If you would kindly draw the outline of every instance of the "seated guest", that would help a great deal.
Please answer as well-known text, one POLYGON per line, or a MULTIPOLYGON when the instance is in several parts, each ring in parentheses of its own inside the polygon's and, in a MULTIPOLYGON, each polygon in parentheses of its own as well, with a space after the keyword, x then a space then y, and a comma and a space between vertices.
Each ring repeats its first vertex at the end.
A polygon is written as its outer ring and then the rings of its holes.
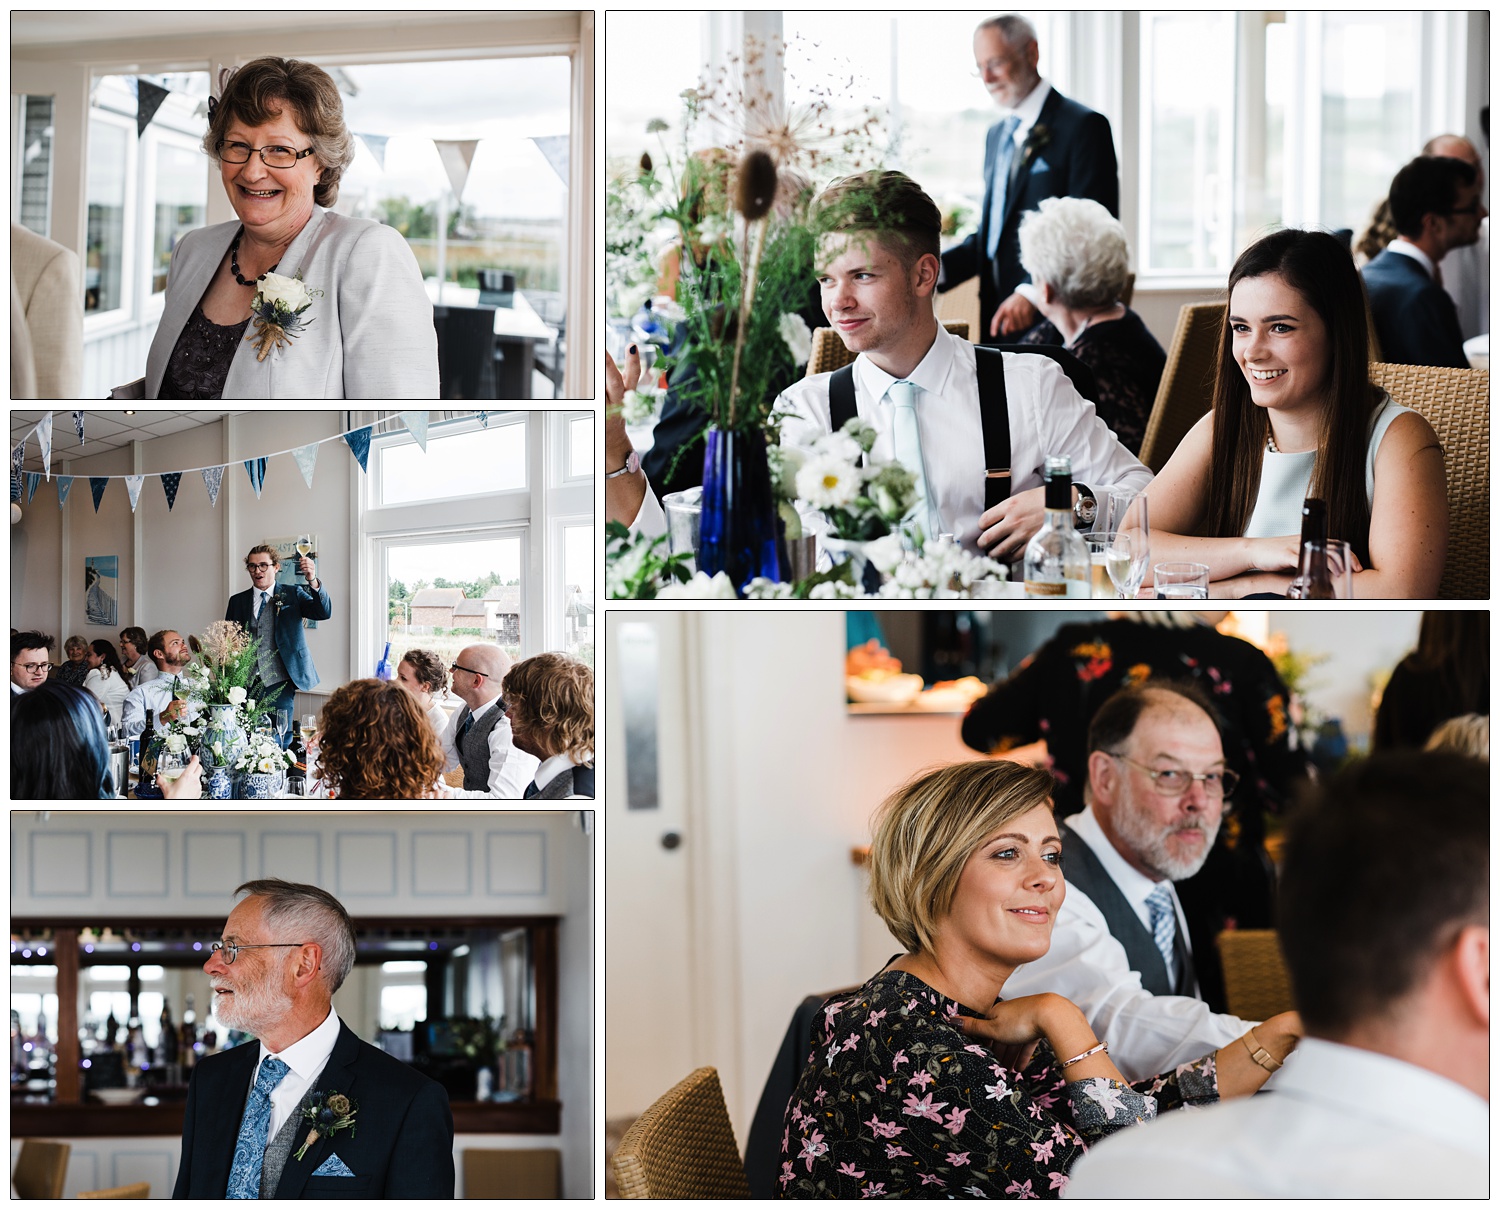
POLYGON ((1383 358, 1393 363, 1468 368, 1456 304, 1439 283, 1439 265, 1450 250, 1476 243, 1486 211, 1480 197, 1481 189, 1474 166, 1452 157, 1422 155, 1405 165, 1392 181, 1388 201, 1398 237, 1361 269, 1383 358))
POLYGON ((124 628, 120 633, 121 662, 132 687, 137 687, 155 679, 160 675, 160 671, 151 658, 147 634, 143 628, 137 626, 124 628))
POLYGON ((592 669, 581 661, 559 653, 549 652, 520 661, 502 677, 502 707, 511 724, 513 745, 541 762, 524 793, 524 798, 594 798, 594 681, 592 669))
POLYGON ((49 648, 55 641, 54 637, 37 631, 18 631, 12 630, 11 688, 13 697, 36 689, 47 681, 50 668, 49 648))
POLYGON ((1082 1198, 1485 1198, 1489 1188, 1489 798, 1487 765, 1449 754, 1381 754, 1337 775, 1289 827, 1278 897, 1278 930, 1293 993, 1308 1034, 1273 1094, 1180 1116, 1099 1146, 1080 1162, 1066 1196, 1082 1198), (1422 827, 1432 803, 1442 803, 1441 819, 1422 827))
POLYGON ((453 714, 443 734, 444 773, 462 768, 464 775, 462 789, 450 792, 455 797, 490 797, 519 799, 536 772, 539 759, 514 747, 511 727, 501 699, 503 678, 512 665, 506 653, 498 646, 483 644, 464 648, 452 666, 452 690, 465 704, 453 714))
MULTIPOLYGON (((996 1000, 1015 969, 1044 955, 1065 891, 1047 773, 1006 762, 959 763, 920 775, 888 799, 877 815, 870 862, 870 894, 875 909, 906 951, 857 991, 826 1003, 810 1056, 788 1108, 781 1179, 783 1197, 959 1196, 1056 1197, 1074 1161, 1101 1137, 1175 1108, 1255 1092, 1268 1076, 1241 1039, 1154 1078, 1128 1085, 1082 1011, 1059 994, 996 1000), (966 1029, 985 1015, 993 1049, 978 1045, 966 1029)), ((1258 1041, 1279 1059, 1294 1047, 1299 1026, 1292 1013, 1260 1026, 1258 1041)))
MULTIPOLYGON (((11 734, 12 771, 11 792, 13 799, 103 799, 117 796, 110 773, 109 746, 97 699, 80 688, 53 682, 13 699, 11 734)), ((198 799, 201 793, 201 768, 195 756, 179 779, 161 784, 162 793, 169 799, 198 799)))
POLYGON ((1396 665, 1383 691, 1373 727, 1372 748, 1377 751, 1399 748, 1421 748, 1437 726, 1446 720, 1466 713, 1489 714, 1489 612, 1473 610, 1445 610, 1423 612, 1417 647, 1396 665))
POLYGON ((413 697, 397 684, 367 677, 344 684, 331 695, 320 716, 316 755, 325 787, 339 799, 434 798, 442 770, 443 756, 435 734, 413 697))
POLYGON ((64 650, 66 657, 66 662, 58 666, 53 678, 62 683, 82 687, 87 674, 90 669, 86 657, 89 642, 81 636, 73 635, 65 641, 64 650))
MULTIPOLYGON (((1044 521, 1044 458, 1069 455, 1077 497, 1113 485, 1141 488, 1152 475, 1116 438, 1055 362, 1045 356, 987 351, 948 333, 936 320, 932 301, 939 273, 941 214, 917 184, 900 172, 874 171, 836 181, 815 202, 815 220, 824 231, 814 267, 826 315, 856 359, 850 368, 800 379, 777 398, 776 410, 789 415, 780 428, 783 444, 807 444, 858 415, 876 428, 875 458, 895 458, 917 475, 926 500, 917 507, 922 530, 929 536, 952 532, 966 549, 1006 561, 1017 559, 1044 521), (986 467, 985 417, 1009 430, 1010 468, 986 467), (986 508, 987 470, 1010 470, 1010 495, 986 508), (897 407, 914 409, 915 424, 897 423, 897 407), (1003 383, 1005 408, 984 406, 999 399, 1003 383)), ((661 533, 660 507, 640 474, 630 474, 628 461, 613 490, 606 484, 607 518, 661 533)), ((607 407, 614 410, 639 377, 639 357, 631 355, 623 373, 606 365, 607 407)), ((621 421, 613 431, 606 422, 606 459, 611 470, 630 447, 621 421)))
POLYGON ((1210 412, 1194 425, 1150 487, 1151 562, 1192 561, 1209 565, 1213 596, 1284 595, 1300 561, 1301 507, 1308 496, 1327 502, 1328 536, 1348 541, 1359 561, 1352 588, 1359 598, 1430 598, 1436 593, 1446 553, 1448 518, 1443 453, 1432 427, 1420 414, 1398 405, 1369 381, 1367 331, 1361 285, 1346 248, 1327 233, 1287 229, 1266 236, 1240 255, 1229 277, 1229 303, 1210 412))
POLYGON ((124 702, 129 690, 124 669, 113 645, 106 640, 93 640, 87 658, 90 668, 83 685, 107 710, 112 724, 118 726, 122 720, 124 702))
POLYGON ((1020 969, 1007 985, 1012 996, 1054 991, 1077 1003, 1099 1035, 1109 1040, 1116 1063, 1133 1079, 1168 1069, 1214 1046, 1227 1044, 1246 1030, 1248 1022, 1210 1011, 1199 985, 1211 981, 1221 1004, 1224 990, 1213 939, 1224 921, 1216 918, 1191 930, 1172 883, 1196 875, 1209 855, 1237 777, 1226 767, 1219 732, 1205 699, 1191 685, 1150 682, 1116 692, 1095 714, 1089 736, 1088 808, 1058 825, 1068 896, 1057 915, 1049 951, 1020 969))
POLYGON ((1092 398, 1098 415, 1128 450, 1138 455, 1166 361, 1166 353, 1138 315, 1120 300, 1128 284, 1129 251, 1123 226, 1104 206, 1088 198, 1047 198, 1022 218, 1019 232, 1021 264, 1031 277, 1038 308, 1046 320, 1019 337, 1019 343, 1063 345, 1094 372, 1098 389, 1092 398))
POLYGON ((1486 762, 1489 758, 1489 724, 1487 715, 1467 714, 1447 720, 1434 731, 1424 749, 1430 752, 1453 752, 1486 762))
POLYGON ((170 721, 178 715, 173 706, 175 686, 182 670, 192 659, 189 645, 177 631, 165 630, 152 635, 147 644, 153 663, 160 671, 159 676, 132 689, 124 700, 122 728, 128 737, 143 733, 149 714, 154 713, 162 720, 170 721))
POLYGON ((423 649, 410 649, 402 656, 397 669, 397 683, 412 694, 432 726, 435 735, 441 737, 447 728, 449 713, 436 699, 447 688, 447 672, 438 655, 423 649))

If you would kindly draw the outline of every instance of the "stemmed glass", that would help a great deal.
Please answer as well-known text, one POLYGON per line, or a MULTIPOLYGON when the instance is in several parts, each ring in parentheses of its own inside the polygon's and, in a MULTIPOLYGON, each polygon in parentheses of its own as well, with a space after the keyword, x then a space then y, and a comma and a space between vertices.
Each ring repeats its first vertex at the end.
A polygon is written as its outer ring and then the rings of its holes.
POLYGON ((289 705, 282 705, 276 709, 276 730, 280 746, 285 749, 290 741, 294 717, 293 708, 289 705))
POLYGON ((182 776, 189 759, 182 753, 169 750, 164 748, 159 754, 157 762, 156 775, 159 781, 174 782, 182 776))
MULTIPOLYGON (((1127 539, 1131 565, 1140 562, 1140 573, 1127 597, 1133 599, 1139 590, 1146 571, 1150 566, 1149 498, 1145 494, 1127 489, 1108 489, 1109 508, 1107 530, 1116 532, 1118 537, 1127 539)), ((1122 591, 1119 582, 1115 581, 1117 589, 1122 591)))
POLYGON ((1140 591, 1149 560, 1149 545, 1140 532, 1116 532, 1106 550, 1105 564, 1109 577, 1121 599, 1134 600, 1140 591))
POLYGON ((297 537, 295 548, 300 557, 309 557, 312 553, 312 540, 310 535, 306 534, 302 534, 297 537))

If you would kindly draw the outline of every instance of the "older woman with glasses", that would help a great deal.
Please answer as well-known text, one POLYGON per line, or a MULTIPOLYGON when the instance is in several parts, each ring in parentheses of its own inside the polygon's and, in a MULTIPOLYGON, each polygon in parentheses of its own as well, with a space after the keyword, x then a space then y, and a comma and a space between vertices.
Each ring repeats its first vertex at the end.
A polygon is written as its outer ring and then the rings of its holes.
POLYGON ((149 352, 143 389, 145 398, 438 398, 439 380, 434 316, 415 256, 397 231, 373 221, 334 213, 341 175, 354 156, 354 138, 345 123, 337 84, 325 71, 309 63, 266 56, 236 69, 210 106, 204 149, 217 163, 236 221, 187 233, 173 251, 163 314, 149 352))

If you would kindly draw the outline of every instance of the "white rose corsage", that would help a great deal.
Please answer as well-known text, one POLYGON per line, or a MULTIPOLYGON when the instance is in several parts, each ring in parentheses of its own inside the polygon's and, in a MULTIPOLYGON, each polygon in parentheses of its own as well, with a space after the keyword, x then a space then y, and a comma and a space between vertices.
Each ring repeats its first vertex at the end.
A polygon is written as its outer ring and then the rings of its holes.
POLYGON ((257 361, 263 361, 272 348, 288 344, 300 334, 312 320, 301 318, 316 296, 322 296, 323 291, 311 289, 303 283, 299 275, 290 277, 268 272, 258 282, 259 288, 251 304, 254 332, 245 339, 257 342, 256 349, 257 361))

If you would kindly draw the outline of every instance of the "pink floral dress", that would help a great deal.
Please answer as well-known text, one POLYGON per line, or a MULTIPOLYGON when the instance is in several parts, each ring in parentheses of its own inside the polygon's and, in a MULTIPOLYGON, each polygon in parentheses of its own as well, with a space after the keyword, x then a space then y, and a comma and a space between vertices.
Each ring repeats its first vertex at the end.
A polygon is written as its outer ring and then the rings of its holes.
POLYGON ((1059 1197, 1068 1182, 1068 1168, 1091 1142, 1169 1109, 1212 1103, 1219 1099, 1213 1055, 1132 1085, 1101 1078, 1066 1081, 1048 1044, 1042 1040, 1024 1071, 1008 1070, 986 1047, 962 1031, 956 1017, 983 1015, 943 996, 910 973, 886 969, 853 994, 827 1002, 813 1034, 812 1053, 789 1103, 782 1145, 781 1197, 1059 1197))

